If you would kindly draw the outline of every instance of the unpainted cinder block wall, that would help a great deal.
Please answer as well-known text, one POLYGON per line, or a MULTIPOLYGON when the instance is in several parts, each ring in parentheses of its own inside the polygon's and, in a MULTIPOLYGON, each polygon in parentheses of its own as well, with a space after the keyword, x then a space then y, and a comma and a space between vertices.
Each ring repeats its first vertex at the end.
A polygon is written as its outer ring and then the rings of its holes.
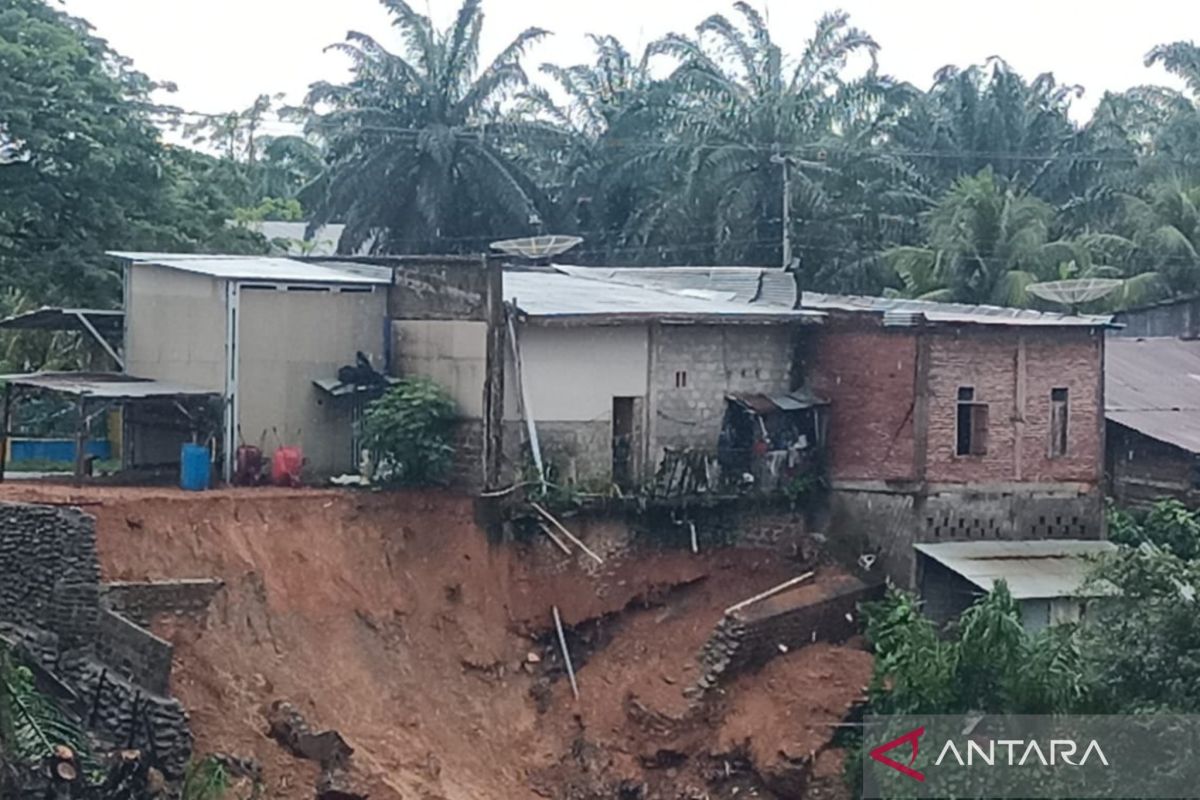
POLYGON ((695 448, 715 451, 725 412, 727 394, 733 392, 782 394, 794 389, 793 374, 798 337, 803 335, 802 327, 785 325, 659 325, 651 334, 651 378, 650 461, 656 466, 661 459, 664 448, 695 448))

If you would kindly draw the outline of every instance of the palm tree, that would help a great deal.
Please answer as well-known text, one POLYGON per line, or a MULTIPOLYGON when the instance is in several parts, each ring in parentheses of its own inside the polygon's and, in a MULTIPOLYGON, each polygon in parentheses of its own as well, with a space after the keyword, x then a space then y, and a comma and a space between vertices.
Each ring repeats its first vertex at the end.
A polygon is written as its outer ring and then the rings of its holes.
POLYGON ((988 167, 977 175, 960 178, 923 221, 928 240, 924 247, 894 247, 884 254, 907 289, 926 299, 954 300, 960 302, 1023 306, 1031 302, 1024 289, 1028 284, 1048 278, 1058 243, 1049 239, 1054 210, 1042 200, 1004 186, 988 167))
POLYGON ((772 37, 763 17, 748 3, 737 2, 740 25, 719 13, 701 22, 694 37, 672 34, 652 45, 654 53, 673 57, 679 64, 665 84, 673 90, 662 110, 664 125, 657 142, 630 154, 619 172, 628 175, 652 175, 654 192, 631 222, 630 237, 646 246, 650 258, 660 246, 665 259, 679 260, 679 253, 666 254, 681 243, 690 248, 684 255, 691 260, 712 259, 736 263, 780 263, 783 169, 789 169, 792 235, 803 256, 837 249, 829 230, 814 227, 837 212, 829 178, 843 165, 839 150, 847 141, 868 142, 879 136, 891 82, 880 77, 872 67, 856 79, 845 76, 848 60, 862 54, 873 64, 877 45, 865 32, 851 26, 845 13, 825 15, 798 59, 789 59, 772 37))
POLYGON ((313 212, 313 225, 342 220, 347 224, 339 248, 352 252, 367 243, 374 252, 438 252, 482 249, 491 238, 524 233, 537 226, 545 201, 507 143, 529 141, 538 126, 502 111, 501 103, 528 83, 520 60, 527 47, 548 34, 538 27, 521 32, 484 70, 477 70, 482 16, 479 0, 464 0, 452 26, 438 31, 429 18, 414 11, 404 0, 382 0, 405 44, 402 53, 392 53, 368 35, 352 31, 345 42, 331 47, 352 58, 352 79, 346 84, 317 83, 311 87, 306 103, 310 111, 309 130, 327 143, 326 172, 301 196, 313 212))
POLYGON ((1123 194, 1126 232, 1138 249, 1131 259, 1141 271, 1152 271, 1161 275, 1174 292, 1194 292, 1200 289, 1200 185, 1188 185, 1177 179, 1167 179, 1152 184, 1138 193, 1123 194))
POLYGON ((558 138, 542 136, 536 167, 560 214, 554 220, 563 231, 578 231, 590 241, 583 254, 599 261, 622 257, 625 231, 653 175, 643 173, 632 180, 623 180, 619 167, 630 151, 626 144, 653 141, 663 128, 661 111, 670 89, 652 78, 649 67, 652 51, 648 47, 637 58, 614 36, 588 35, 595 53, 594 62, 566 67, 543 63, 540 71, 555 83, 563 103, 542 87, 531 87, 521 95, 522 110, 547 123, 561 134, 558 138))
POLYGON ((896 131, 895 142, 916 170, 926 176, 937 190, 945 189, 956 179, 988 168, 1011 185, 1059 201, 1066 201, 1087 177, 1079 173, 1095 163, 1081 157, 1081 137, 1068 116, 1070 101, 1082 93, 1081 87, 1060 84, 1047 72, 1027 81, 1000 58, 990 58, 986 63, 962 68, 947 66, 937 72, 929 92, 917 96, 896 131))

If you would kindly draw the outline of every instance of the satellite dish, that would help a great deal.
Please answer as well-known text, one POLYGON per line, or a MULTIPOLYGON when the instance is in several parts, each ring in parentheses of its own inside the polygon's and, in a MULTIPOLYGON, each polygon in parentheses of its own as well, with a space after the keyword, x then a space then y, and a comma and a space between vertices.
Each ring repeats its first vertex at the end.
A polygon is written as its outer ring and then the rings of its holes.
POLYGON ((1077 306, 1102 298, 1113 292, 1121 285, 1123 281, 1116 279, 1089 278, 1062 280, 1030 284, 1026 288, 1028 292, 1040 298, 1065 306, 1073 314, 1077 306))
POLYGON ((506 254, 526 259, 532 261, 541 261, 561 254, 575 247, 583 241, 582 237, 557 235, 544 235, 540 236, 499 241, 491 243, 491 248, 506 254))

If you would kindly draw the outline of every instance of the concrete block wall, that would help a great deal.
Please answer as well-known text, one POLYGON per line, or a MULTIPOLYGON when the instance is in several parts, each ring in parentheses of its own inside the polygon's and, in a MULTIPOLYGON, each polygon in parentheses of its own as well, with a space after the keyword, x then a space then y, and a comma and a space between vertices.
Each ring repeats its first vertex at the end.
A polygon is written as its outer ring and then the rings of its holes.
POLYGON ((726 395, 731 392, 786 393, 792 389, 792 370, 799 333, 794 327, 780 325, 710 326, 696 325, 658 326, 652 337, 650 448, 652 468, 660 461, 663 448, 701 448, 715 451, 725 412, 726 395))
POLYGON ((102 662, 136 684, 156 694, 165 696, 169 693, 173 651, 172 645, 116 612, 101 608, 98 621, 98 634, 96 642, 96 654, 102 662))
POLYGON ((211 601, 224 584, 221 580, 205 579, 142 582, 109 582, 100 586, 103 605, 143 628, 149 628, 155 619, 164 615, 185 617, 200 623, 204 622, 211 601))
POLYGON ((834 490, 830 498, 829 548, 844 560, 853 561, 866 552, 878 557, 872 571, 886 575, 902 587, 915 589, 916 565, 915 543, 951 541, 1045 539, 1095 539, 1104 537, 1103 495, 1097 490, 1079 494, 1068 486, 1057 492, 1043 489, 976 490, 944 491, 928 494, 898 491, 834 490))
POLYGON ((564 422, 542 421, 536 424, 544 462, 554 465, 560 481, 565 480, 586 485, 610 482, 612 478, 612 422, 607 419, 586 422, 568 421, 564 422))

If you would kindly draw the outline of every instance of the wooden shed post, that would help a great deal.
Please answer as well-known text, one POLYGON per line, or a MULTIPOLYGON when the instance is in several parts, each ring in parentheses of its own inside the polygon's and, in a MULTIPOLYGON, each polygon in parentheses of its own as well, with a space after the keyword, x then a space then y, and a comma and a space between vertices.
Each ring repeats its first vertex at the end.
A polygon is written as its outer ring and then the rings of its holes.
POLYGON ((76 443, 74 478, 76 486, 82 485, 85 471, 87 437, 86 394, 82 390, 78 396, 76 411, 76 443))

